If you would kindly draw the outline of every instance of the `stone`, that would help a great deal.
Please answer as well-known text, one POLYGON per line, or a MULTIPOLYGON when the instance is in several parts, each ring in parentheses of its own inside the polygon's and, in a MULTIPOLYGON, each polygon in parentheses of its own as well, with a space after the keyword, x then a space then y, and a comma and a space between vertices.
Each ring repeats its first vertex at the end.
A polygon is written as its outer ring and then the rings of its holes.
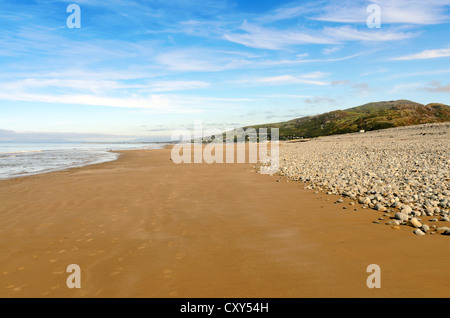
POLYGON ((395 216, 395 219, 402 221, 407 221, 409 219, 407 215, 400 212, 396 212, 394 218, 395 216))
POLYGON ((423 236, 426 235, 424 232, 419 229, 417 229, 413 231, 413 233, 419 236, 423 236))
POLYGON ((407 205, 404 205, 403 207, 402 205, 401 212, 405 214, 409 214, 413 211, 412 210, 411 206, 407 205))
POLYGON ((414 217, 415 218, 411 218, 409 221, 412 226, 416 228, 418 228, 422 227, 422 225, 418 219, 414 217))

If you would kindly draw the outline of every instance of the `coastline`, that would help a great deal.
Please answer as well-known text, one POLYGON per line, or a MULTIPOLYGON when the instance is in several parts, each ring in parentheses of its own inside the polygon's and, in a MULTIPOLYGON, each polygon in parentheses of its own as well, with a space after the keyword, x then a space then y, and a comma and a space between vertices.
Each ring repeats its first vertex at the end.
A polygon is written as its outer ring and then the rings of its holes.
POLYGON ((170 161, 170 146, 163 149, 117 151, 123 155, 114 161, 14 179, 0 180, 0 283, 0 297, 448 297, 450 284, 448 245, 446 236, 430 236, 425 239, 411 235, 409 231, 371 223, 378 212, 345 210, 333 203, 338 197, 304 189, 302 184, 256 173, 249 164, 175 164, 170 161), (82 289, 66 288, 66 266, 76 263, 81 267, 82 289), (371 263, 381 266, 382 289, 370 289, 366 286, 367 268, 371 263))

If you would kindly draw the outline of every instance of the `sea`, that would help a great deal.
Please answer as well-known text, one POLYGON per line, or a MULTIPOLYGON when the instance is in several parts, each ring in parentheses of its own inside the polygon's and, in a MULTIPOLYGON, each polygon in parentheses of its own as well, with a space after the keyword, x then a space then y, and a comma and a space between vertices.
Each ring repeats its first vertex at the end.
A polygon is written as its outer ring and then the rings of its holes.
POLYGON ((63 170, 70 168, 78 167, 112 161, 116 160, 120 155, 111 151, 139 149, 160 149, 164 147, 164 144, 157 144, 141 143, 137 144, 129 143, 115 143, 111 144, 105 143, 0 143, 0 180, 63 170))

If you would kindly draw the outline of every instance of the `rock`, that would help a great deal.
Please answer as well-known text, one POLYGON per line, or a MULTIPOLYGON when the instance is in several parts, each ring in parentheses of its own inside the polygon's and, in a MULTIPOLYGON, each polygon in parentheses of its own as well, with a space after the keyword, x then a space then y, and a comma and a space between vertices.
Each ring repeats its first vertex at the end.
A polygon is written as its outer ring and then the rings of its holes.
POLYGON ((402 221, 407 221, 409 219, 407 215, 403 213, 399 212, 396 212, 394 218, 395 216, 395 219, 402 221))
POLYGON ((439 220, 435 218, 432 219, 430 219, 429 222, 436 222, 439 220))
POLYGON ((417 229, 413 231, 413 233, 419 236, 423 236, 426 235, 424 232, 419 229, 417 229))
POLYGON ((422 227, 422 225, 417 218, 413 217, 415 218, 411 218, 409 221, 412 226, 418 228, 422 227))
POLYGON ((359 203, 362 204, 366 204, 366 205, 370 203, 372 201, 367 197, 360 197, 358 200, 359 203))
POLYGON ((442 219, 442 221, 447 222, 449 222, 450 220, 450 218, 446 216, 445 215, 442 219))
MULTIPOLYGON (((283 180, 303 182, 305 187, 313 191, 331 194, 338 199, 347 197, 361 204, 360 209, 375 208, 380 211, 384 207, 396 214, 396 219, 404 224, 411 217, 419 218, 425 215, 439 220, 450 217, 450 192, 449 183, 450 159, 447 154, 450 147, 450 123, 428 124, 373 131, 368 134, 349 134, 323 137, 300 143, 287 143, 280 147, 279 156, 279 175, 284 174, 283 180)), ((265 163, 257 163, 254 168, 261 171, 265 163)), ((349 208, 354 204, 344 204, 349 208)), ((432 232, 431 227, 427 233, 432 232)))
POLYGON ((430 227, 428 225, 424 224, 423 224, 421 228, 422 231, 426 233, 430 230, 430 227))
POLYGON ((412 210, 411 206, 407 205, 404 205, 403 207, 402 205, 401 212, 405 214, 409 214, 413 211, 412 210))
POLYGON ((382 224, 378 221, 374 221, 371 223, 378 224, 382 224))
POLYGON ((447 230, 443 232, 442 235, 450 236, 450 230, 447 230))
POLYGON ((393 229, 397 230, 401 229, 400 226, 392 226, 391 229, 393 229))

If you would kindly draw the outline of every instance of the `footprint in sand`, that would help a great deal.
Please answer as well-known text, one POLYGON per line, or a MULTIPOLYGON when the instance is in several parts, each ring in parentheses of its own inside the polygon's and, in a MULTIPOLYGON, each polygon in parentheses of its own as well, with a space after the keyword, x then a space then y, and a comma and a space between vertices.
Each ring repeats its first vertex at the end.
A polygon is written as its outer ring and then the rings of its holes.
POLYGON ((171 278, 172 276, 173 271, 171 269, 167 269, 163 271, 164 277, 165 278, 171 278))
POLYGON ((121 272, 123 268, 121 267, 119 267, 115 272, 111 273, 110 277, 111 276, 115 276, 121 273, 121 272))
POLYGON ((146 243, 142 244, 142 245, 138 247, 138 250, 142 250, 142 249, 146 248, 147 244, 148 243, 146 243))
POLYGON ((184 258, 184 254, 182 253, 179 253, 175 254, 177 260, 179 260, 183 258, 184 258))

